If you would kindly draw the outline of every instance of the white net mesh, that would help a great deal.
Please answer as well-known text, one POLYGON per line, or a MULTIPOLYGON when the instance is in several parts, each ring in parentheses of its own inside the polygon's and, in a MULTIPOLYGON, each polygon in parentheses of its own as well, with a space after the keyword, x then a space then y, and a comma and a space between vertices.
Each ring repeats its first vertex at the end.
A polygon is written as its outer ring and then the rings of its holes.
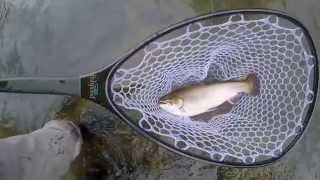
POLYGON ((166 37, 158 40, 145 47, 137 59, 137 65, 129 61, 123 65, 130 68, 120 67, 113 78, 112 83, 113 100, 128 112, 134 110, 139 113, 130 116, 136 116, 140 127, 161 137, 167 137, 175 147, 184 151, 199 151, 198 155, 205 154, 212 159, 218 161, 233 161, 251 163, 271 157, 276 157, 283 152, 289 142, 301 131, 306 113, 313 98, 312 84, 313 80, 311 73, 313 72, 314 60, 307 47, 304 34, 300 28, 281 25, 280 18, 272 15, 250 19, 241 14, 237 14, 223 20, 218 24, 212 24, 212 21, 194 23, 182 28, 183 33, 172 33, 166 37), (222 81, 243 78, 253 73, 257 75, 259 82, 259 94, 255 96, 243 96, 238 103, 226 113, 210 117, 208 121, 199 121, 191 118, 175 116, 164 111, 159 108, 159 99, 179 87, 213 79, 222 81))

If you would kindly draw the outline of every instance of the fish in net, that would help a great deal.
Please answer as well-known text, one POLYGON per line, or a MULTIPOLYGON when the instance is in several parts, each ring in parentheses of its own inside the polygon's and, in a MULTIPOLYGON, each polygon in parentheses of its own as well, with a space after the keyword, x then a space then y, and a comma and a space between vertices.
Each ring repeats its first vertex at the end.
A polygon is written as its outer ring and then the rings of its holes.
POLYGON ((135 118, 140 127, 146 131, 155 135, 174 145, 178 150, 190 152, 198 156, 205 156, 216 162, 235 162, 249 164, 263 161, 273 157, 278 157, 304 128, 307 114, 315 95, 313 89, 315 58, 310 51, 307 40, 301 28, 296 26, 289 21, 274 15, 266 14, 253 17, 241 13, 219 18, 214 21, 209 19, 192 23, 186 26, 174 30, 167 35, 150 43, 127 62, 123 63, 116 71, 111 83, 112 100, 130 116, 135 118), (255 74, 259 82, 259 93, 255 96, 242 96, 240 100, 225 113, 207 117, 206 121, 196 120, 191 117, 176 116, 159 108, 159 99, 165 95, 181 87, 214 80, 221 81, 245 79, 249 74, 255 74))

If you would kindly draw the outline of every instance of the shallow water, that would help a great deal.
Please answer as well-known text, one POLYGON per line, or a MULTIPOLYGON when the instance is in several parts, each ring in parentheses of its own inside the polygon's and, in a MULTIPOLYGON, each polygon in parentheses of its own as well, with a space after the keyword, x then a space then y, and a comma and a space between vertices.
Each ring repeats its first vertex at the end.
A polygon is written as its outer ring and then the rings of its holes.
MULTIPOLYGON (((54 76, 75 76, 99 69, 112 63, 141 41, 154 32, 178 21, 200 14, 226 9, 257 7, 258 8, 271 8, 285 11, 301 20, 310 31, 318 50, 320 46, 320 3, 316 0, 301 1, 297 0, 226 0, 222 1, 216 0, 160 0, 133 0, 129 1, 119 0, 110 1, 102 0, 66 0, 62 1, 46 0, 0 0, 0 77, 10 77, 33 76, 39 77, 54 76)), ((216 173, 216 179, 248 179, 245 177, 252 177, 258 179, 319 179, 320 157, 320 124, 318 120, 320 113, 319 105, 317 105, 308 129, 297 145, 280 161, 274 165, 263 168, 249 169, 221 168, 216 172, 216 167, 209 166, 209 171, 200 171, 206 164, 189 160, 185 158, 176 162, 172 167, 165 170, 157 171, 153 169, 137 171, 141 174, 132 179, 175 179, 175 170, 181 179, 191 179, 196 176, 204 179, 212 176, 212 172, 216 173), (192 176, 184 172, 192 167, 192 176), (176 167, 180 167, 179 172, 176 167)), ((18 133, 27 132, 39 128, 48 120, 54 117, 56 112, 61 109, 65 96, 0 94, 0 122, 5 125, 15 126, 18 133)))

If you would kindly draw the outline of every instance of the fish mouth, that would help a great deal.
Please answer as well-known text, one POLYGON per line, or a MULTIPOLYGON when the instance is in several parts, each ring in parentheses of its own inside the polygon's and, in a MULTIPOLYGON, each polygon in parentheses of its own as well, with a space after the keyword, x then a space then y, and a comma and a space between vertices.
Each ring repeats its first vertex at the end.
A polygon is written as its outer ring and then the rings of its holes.
POLYGON ((164 102, 160 102, 159 105, 160 108, 163 108, 167 106, 168 104, 164 102))
POLYGON ((159 104, 162 105, 167 103, 165 101, 161 101, 160 99, 159 104))
POLYGON ((168 104, 167 100, 161 98, 159 101, 159 104, 162 105, 168 104))

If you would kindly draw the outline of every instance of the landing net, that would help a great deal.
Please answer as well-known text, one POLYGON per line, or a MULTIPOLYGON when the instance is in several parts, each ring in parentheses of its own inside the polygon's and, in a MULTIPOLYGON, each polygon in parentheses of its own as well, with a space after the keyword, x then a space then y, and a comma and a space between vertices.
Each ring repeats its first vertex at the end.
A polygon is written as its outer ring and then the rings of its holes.
POLYGON ((135 112, 130 116, 135 116, 140 127, 149 132, 164 138, 182 151, 197 151, 197 155, 206 155, 211 159, 217 161, 234 161, 248 164, 274 157, 279 156, 290 143, 303 129, 305 118, 310 105, 314 98, 313 83, 314 58, 311 54, 305 36, 300 28, 291 24, 274 15, 267 15, 255 18, 248 18, 240 13, 229 17, 219 23, 214 23, 210 20, 193 23, 149 44, 136 56, 132 62, 127 62, 118 69, 112 81, 112 90, 114 102, 126 111, 135 112), (225 113, 214 116, 205 121, 197 120, 187 117, 176 116, 166 112, 159 107, 159 99, 174 90, 187 85, 200 83, 212 79, 222 81, 246 78, 250 74, 255 74, 259 81, 259 94, 255 96, 243 96, 238 103, 225 113))

